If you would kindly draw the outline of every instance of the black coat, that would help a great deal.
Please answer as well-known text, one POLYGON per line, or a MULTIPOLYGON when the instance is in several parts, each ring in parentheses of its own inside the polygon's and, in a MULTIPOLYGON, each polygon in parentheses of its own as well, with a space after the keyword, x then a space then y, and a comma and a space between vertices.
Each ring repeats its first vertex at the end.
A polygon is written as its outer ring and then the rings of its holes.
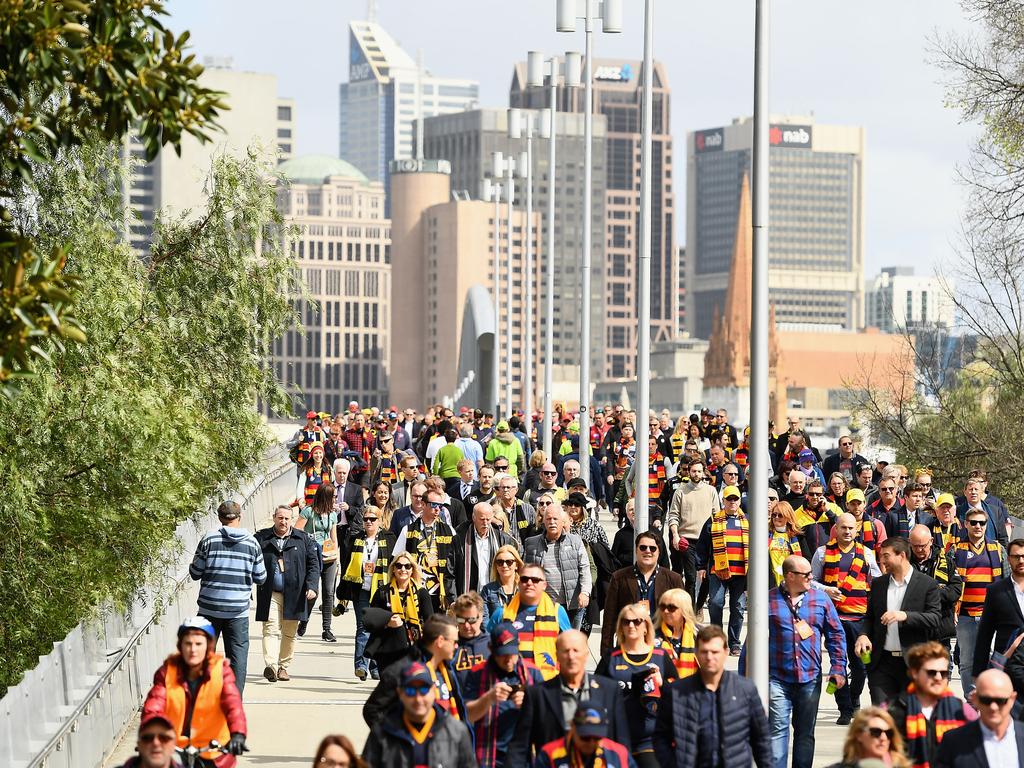
MULTIPOLYGON (((476 535, 470 520, 457 529, 455 544, 455 577, 456 591, 460 594, 475 589, 481 566, 484 571, 484 584, 488 583, 492 580, 490 572, 491 563, 479 564, 477 560, 477 552, 473 540, 476 535), (467 549, 468 552, 469 580, 465 578, 467 563, 467 549)), ((492 525, 493 532, 491 538, 492 549, 491 554, 492 559, 498 548, 508 545, 515 547, 517 542, 497 526, 492 525)))
MULTIPOLYGON (((900 644, 904 654, 913 645, 927 641, 935 637, 942 620, 940 591, 934 579, 916 571, 911 576, 904 595, 901 608, 908 616, 907 620, 899 625, 900 644)), ((872 666, 882 657, 887 628, 881 624, 881 616, 887 612, 887 590, 892 575, 884 574, 872 581, 865 618, 865 631, 872 644, 872 666)))
MULTIPOLYGON (((745 768, 755 763, 760 768, 768 768, 773 765, 769 728, 763 705, 753 682, 733 672, 725 671, 718 687, 718 718, 723 764, 731 768, 745 768)), ((700 697, 703 693, 704 685, 699 673, 663 687, 653 738, 654 750, 661 768, 692 768, 696 765, 700 710, 700 697)))
MULTIPOLYGON (((364 704, 362 712, 364 720, 371 728, 383 718, 399 701, 397 692, 402 672, 407 665, 419 661, 425 663, 431 656, 419 644, 408 648, 406 653, 381 670, 379 683, 364 704)), ((463 723, 467 722, 462 693, 453 666, 447 663, 449 677, 455 687, 456 703, 463 723)))
POLYGON ((345 513, 348 528, 359 530, 363 529, 362 514, 365 504, 362 486, 354 482, 349 478, 345 484, 342 498, 336 499, 336 503, 343 501, 348 504, 349 508, 345 513))
MULTIPOLYGON (((565 736, 568 729, 563 713, 561 697, 561 678, 557 676, 539 685, 527 687, 515 735, 509 745, 504 763, 508 766, 532 766, 531 750, 539 751, 545 744, 565 736)), ((589 674, 589 701, 584 704, 587 708, 601 708, 609 719, 607 737, 629 748, 630 742, 629 729, 625 714, 624 701, 617 682, 610 678, 589 674)))
POLYGON ((987 589, 981 617, 978 627, 973 666, 975 677, 987 668, 995 637, 995 650, 1001 653, 1005 651, 1010 643, 1013 631, 1024 627, 1024 617, 1014 594, 1014 586, 1011 578, 1003 578, 992 583, 987 589))
MULTIPOLYGON (((306 590, 320 591, 320 561, 319 548, 314 539, 303 531, 293 528, 280 555, 284 562, 284 620, 305 621, 308 617, 306 590)), ((257 587, 256 622, 266 622, 269 617, 275 572, 279 555, 275 545, 276 536, 272 527, 257 531, 255 537, 261 548, 268 576, 265 582, 257 587)))
POLYGON ((946 561, 947 583, 936 581, 939 588, 942 616, 937 632, 933 635, 933 639, 939 640, 954 637, 956 633, 955 615, 956 605, 962 596, 964 585, 963 579, 956 571, 953 550, 944 554, 933 544, 933 557, 929 564, 930 568, 928 575, 934 577, 934 572, 938 564, 938 557, 944 557, 946 561))
MULTIPOLYGON (((341 578, 346 572, 354 549, 356 539, 365 536, 365 530, 361 528, 356 530, 350 529, 340 542, 339 562, 340 566, 339 577, 336 592, 337 599, 354 601, 358 598, 361 590, 361 585, 341 578)), ((384 573, 385 579, 394 546, 397 537, 386 529, 380 529, 377 535, 378 550, 375 571, 384 573)))
MULTIPOLYGON (((363 655, 373 658, 382 669, 409 650, 410 645, 405 625, 398 627, 376 626, 367 628, 371 635, 363 655)), ((421 626, 433 612, 432 602, 425 588, 420 587, 416 590, 419 618, 421 626)), ((379 589, 371 599, 370 607, 391 610, 389 590, 379 589)))
MULTIPOLYGON (((984 749, 980 721, 974 721, 964 726, 947 732, 939 746, 937 756, 931 764, 933 768, 988 768, 989 764, 984 749)), ((1018 755, 1018 759, 1024 759, 1024 722, 1016 719, 1013 724, 1014 728, 1018 755)))
MULTIPOLYGON (((368 765, 374 768, 413 768, 416 764, 414 757, 413 740, 402 719, 400 704, 385 715, 382 719, 375 721, 364 746, 362 756, 368 765)), ((436 718, 429 737, 429 756, 431 765, 440 768, 476 768, 477 764, 470 733, 464 723, 456 720, 435 704, 436 718)))

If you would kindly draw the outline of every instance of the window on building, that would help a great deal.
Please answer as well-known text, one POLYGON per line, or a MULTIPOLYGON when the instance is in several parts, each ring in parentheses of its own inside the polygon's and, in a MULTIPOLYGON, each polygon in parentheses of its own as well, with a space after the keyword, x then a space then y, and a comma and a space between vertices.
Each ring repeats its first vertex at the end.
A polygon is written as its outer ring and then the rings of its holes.
POLYGON ((289 106, 283 106, 279 105, 277 108, 277 119, 280 121, 292 121, 292 108, 289 106))
POLYGON ((355 297, 359 296, 360 283, 359 276, 359 272, 355 270, 346 270, 345 275, 345 295, 351 297, 355 297))

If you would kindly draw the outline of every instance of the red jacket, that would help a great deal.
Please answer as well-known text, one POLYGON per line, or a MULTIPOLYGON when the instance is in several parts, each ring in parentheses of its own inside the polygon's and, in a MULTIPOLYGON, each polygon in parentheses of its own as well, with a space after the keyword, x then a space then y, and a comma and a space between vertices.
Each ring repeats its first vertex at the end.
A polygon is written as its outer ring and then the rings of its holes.
MULTIPOLYGON (((193 701, 188 686, 183 683, 186 674, 179 654, 172 654, 155 673, 152 687, 148 693, 143 707, 142 720, 153 713, 168 717, 168 677, 172 680, 172 686, 179 686, 183 690, 186 709, 194 706, 191 731, 194 735, 201 730, 201 723, 213 723, 220 718, 224 718, 229 739, 231 733, 247 734, 247 725, 241 697, 236 684, 234 674, 228 661, 218 654, 211 655, 208 666, 203 675, 198 696, 200 703, 203 697, 203 686, 212 684, 210 665, 221 664, 221 691, 218 711, 203 712, 201 703, 197 706, 193 701)), ((237 763, 233 755, 221 754, 215 758, 215 764, 220 768, 232 768, 237 763)), ((187 740, 182 740, 180 730, 183 722, 171 722, 179 736, 179 746, 187 744, 187 740)), ((221 733, 220 743, 224 746, 228 743, 221 733)), ((172 721, 177 718, 171 715, 172 721)))

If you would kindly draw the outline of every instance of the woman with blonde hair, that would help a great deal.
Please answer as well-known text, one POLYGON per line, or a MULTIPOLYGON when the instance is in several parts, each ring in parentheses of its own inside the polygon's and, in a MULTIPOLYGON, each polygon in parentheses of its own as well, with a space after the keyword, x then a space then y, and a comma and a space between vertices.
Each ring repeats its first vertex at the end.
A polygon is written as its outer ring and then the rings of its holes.
POLYGON ((394 557, 388 567, 388 586, 377 590, 371 599, 370 606, 391 611, 392 615, 384 628, 378 633, 381 637, 381 645, 389 649, 386 653, 380 651, 373 657, 381 671, 408 652, 408 648, 419 640, 424 622, 434 612, 430 597, 423 585, 422 573, 416 561, 406 552, 394 557))
POLYGON ((680 679, 690 676, 697 671, 695 651, 695 637, 701 626, 697 621, 690 595, 685 589, 675 588, 664 591, 660 597, 653 620, 657 643, 671 650, 677 674, 680 679))
POLYGON ((843 757, 840 762, 832 764, 829 768, 856 768, 861 760, 874 759, 894 768, 911 768, 910 760, 905 756, 903 739, 892 717, 886 710, 879 707, 869 707, 855 712, 847 733, 843 748, 843 757))
POLYGON ((524 562, 514 544, 500 546, 492 559, 491 576, 492 580, 483 587, 480 593, 485 603, 486 615, 488 619, 497 611, 502 611, 518 590, 518 573, 524 562))
POLYGON ((772 507, 769 545, 770 563, 770 585, 777 587, 783 582, 782 563, 791 554, 801 555, 810 561, 814 553, 809 546, 804 534, 797 525, 793 508, 788 502, 780 501, 772 507))
POLYGON ((669 442, 672 452, 671 461, 677 464, 682 458, 686 441, 688 437, 688 431, 689 420, 685 415, 679 417, 672 432, 669 437, 669 442))
POLYGON ((616 628, 617 647, 599 663, 596 673, 607 676, 617 681, 623 694, 626 713, 629 725, 633 757, 639 768, 658 768, 652 740, 662 687, 678 677, 671 651, 657 643, 654 625, 645 605, 637 603, 624 606, 619 613, 616 628))

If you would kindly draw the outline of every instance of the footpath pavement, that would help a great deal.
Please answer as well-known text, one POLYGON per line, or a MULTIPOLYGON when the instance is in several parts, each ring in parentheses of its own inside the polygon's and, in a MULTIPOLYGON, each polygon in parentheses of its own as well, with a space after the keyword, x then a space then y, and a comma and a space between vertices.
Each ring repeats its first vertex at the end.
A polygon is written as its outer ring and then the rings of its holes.
MULTIPOLYGON (((244 699, 249 731, 247 743, 252 751, 239 761, 239 766, 259 766, 263 768, 292 768, 311 765, 320 738, 331 733, 345 734, 361 750, 369 731, 361 715, 362 704, 373 689, 375 681, 360 682, 354 675, 353 662, 355 620, 353 611, 333 619, 333 631, 339 642, 328 643, 321 640, 319 604, 311 620, 307 636, 298 640, 288 682, 271 683, 262 678, 263 665, 260 627, 250 615, 250 647, 244 699)), ((823 767, 839 760, 847 728, 835 725, 838 713, 834 698, 825 694, 823 687, 816 724, 816 751, 815 768, 823 767)), ((116 747, 106 765, 119 766, 134 753, 135 724, 116 747)), ((591 636, 591 669, 597 665, 600 633, 597 629, 591 636)), ((610 540, 614 533, 614 525, 604 521, 610 540)), ((861 700, 864 707, 870 703, 866 688, 861 700)), ((729 658, 729 668, 735 670, 737 659, 729 658)), ((960 686, 957 678, 952 685, 959 695, 960 686)))

